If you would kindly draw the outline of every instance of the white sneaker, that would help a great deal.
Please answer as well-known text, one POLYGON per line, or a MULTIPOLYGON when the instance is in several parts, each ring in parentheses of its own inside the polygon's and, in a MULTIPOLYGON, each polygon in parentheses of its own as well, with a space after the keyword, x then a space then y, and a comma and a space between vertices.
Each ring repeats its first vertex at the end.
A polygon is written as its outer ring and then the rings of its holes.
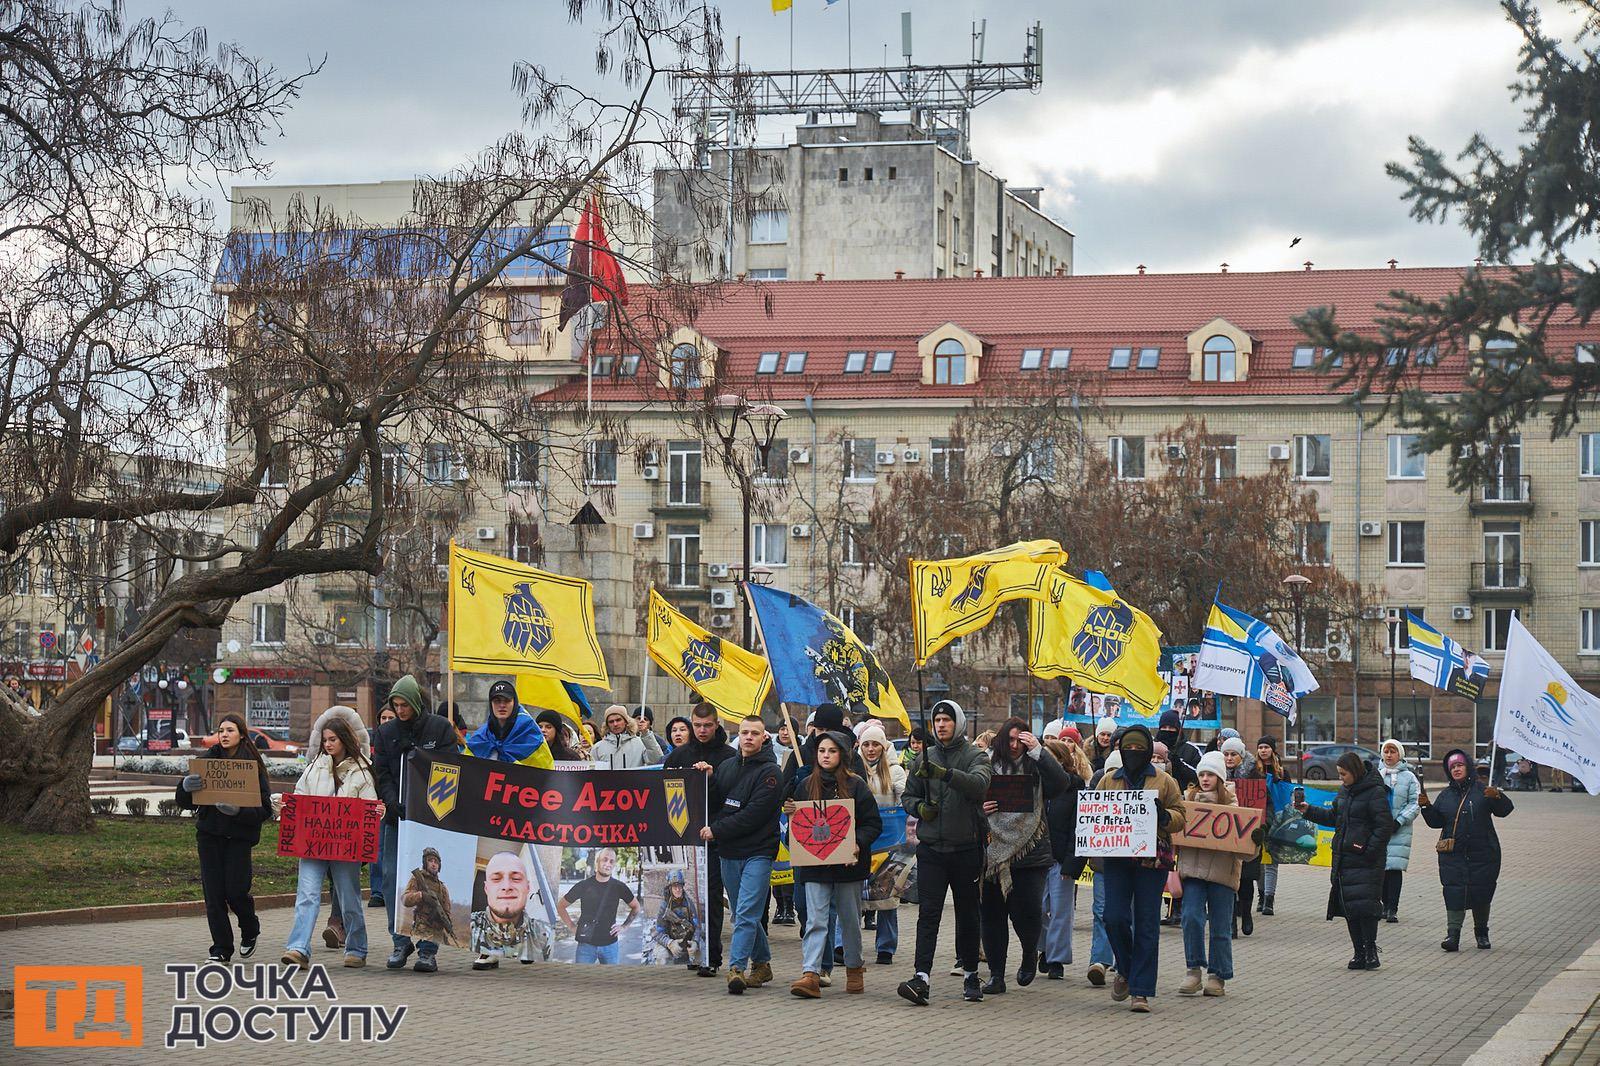
POLYGON ((959 961, 950 969, 950 976, 965 976, 965 970, 959 961))
POLYGON ((472 969, 480 971, 497 969, 499 965, 499 961, 496 957, 486 954, 479 954, 472 964, 472 969))

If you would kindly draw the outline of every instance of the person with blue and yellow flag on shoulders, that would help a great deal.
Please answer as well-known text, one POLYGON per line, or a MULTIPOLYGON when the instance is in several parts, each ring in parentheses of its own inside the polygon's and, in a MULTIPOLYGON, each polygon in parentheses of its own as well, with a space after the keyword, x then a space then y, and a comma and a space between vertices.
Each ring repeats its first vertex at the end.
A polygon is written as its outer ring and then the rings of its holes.
POLYGON ((502 679, 491 684, 489 696, 490 713, 481 726, 464 739, 467 753, 477 758, 495 760, 547 769, 553 768, 553 755, 537 722, 518 702, 513 682, 502 679))

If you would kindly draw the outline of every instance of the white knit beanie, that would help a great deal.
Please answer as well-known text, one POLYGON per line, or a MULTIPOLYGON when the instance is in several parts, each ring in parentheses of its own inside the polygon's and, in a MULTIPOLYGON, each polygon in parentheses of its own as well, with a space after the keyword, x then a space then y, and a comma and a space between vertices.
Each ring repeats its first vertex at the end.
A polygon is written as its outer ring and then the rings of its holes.
POLYGON ((1231 751, 1243 756, 1248 755, 1248 750, 1242 739, 1235 737, 1226 739, 1220 748, 1220 752, 1226 753, 1231 751))
POLYGON ((877 721, 868 719, 863 728, 858 726, 857 733, 857 744, 863 744, 869 742, 875 742, 886 747, 888 742, 884 729, 877 721))
POLYGON ((1405 750, 1403 744, 1394 738, 1390 738, 1383 741, 1380 750, 1380 755, 1382 750, 1392 746, 1398 750, 1400 759, 1405 760, 1405 750))
POLYGON ((1196 768, 1197 773, 1209 772, 1215 775, 1220 779, 1226 780, 1228 775, 1226 764, 1220 751, 1214 751, 1203 754, 1196 768))
POLYGON ((1104 764, 1104 770, 1109 772, 1114 770, 1121 769, 1123 764, 1121 750, 1113 750, 1107 757, 1104 764))
POLYGON ((1113 735, 1116 733, 1118 726, 1116 718, 1107 716, 1098 720, 1095 730, 1095 735, 1113 735))

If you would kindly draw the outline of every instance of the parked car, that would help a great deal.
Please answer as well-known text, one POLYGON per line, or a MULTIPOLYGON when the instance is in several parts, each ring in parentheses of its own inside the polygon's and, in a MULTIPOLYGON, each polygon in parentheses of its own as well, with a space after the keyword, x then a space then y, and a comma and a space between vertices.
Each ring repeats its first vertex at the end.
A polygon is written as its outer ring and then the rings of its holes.
POLYGON ((1304 777, 1309 780, 1337 780, 1335 765, 1338 759, 1347 752, 1355 752, 1366 764, 1375 765, 1380 758, 1380 752, 1360 746, 1348 744, 1327 744, 1307 747, 1301 755, 1304 777))
POLYGON ((189 747, 189 738, 185 730, 158 729, 153 734, 147 729, 140 730, 137 734, 125 735, 117 739, 115 748, 118 753, 131 754, 147 751, 165 751, 185 748, 189 747))
MULTIPOLYGON (((294 756, 299 754, 302 746, 272 737, 258 730, 251 729, 248 733, 252 743, 264 757, 272 755, 294 756)), ((202 738, 197 745, 205 750, 219 742, 218 734, 214 733, 202 738)))

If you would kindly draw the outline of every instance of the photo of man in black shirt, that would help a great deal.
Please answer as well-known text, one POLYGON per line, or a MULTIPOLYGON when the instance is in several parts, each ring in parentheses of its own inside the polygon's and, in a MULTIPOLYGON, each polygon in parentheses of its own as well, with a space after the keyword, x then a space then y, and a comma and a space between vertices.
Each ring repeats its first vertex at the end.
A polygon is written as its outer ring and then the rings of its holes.
POLYGON ((612 876, 617 863, 615 850, 604 848, 593 854, 593 874, 571 887, 557 902, 557 912, 577 941, 576 962, 615 965, 620 962, 619 933, 637 918, 642 907, 635 894, 626 884, 612 876), (580 903, 579 918, 574 922, 567 907, 573 902, 580 903), (617 921, 617 906, 626 903, 629 909, 626 918, 617 921))

